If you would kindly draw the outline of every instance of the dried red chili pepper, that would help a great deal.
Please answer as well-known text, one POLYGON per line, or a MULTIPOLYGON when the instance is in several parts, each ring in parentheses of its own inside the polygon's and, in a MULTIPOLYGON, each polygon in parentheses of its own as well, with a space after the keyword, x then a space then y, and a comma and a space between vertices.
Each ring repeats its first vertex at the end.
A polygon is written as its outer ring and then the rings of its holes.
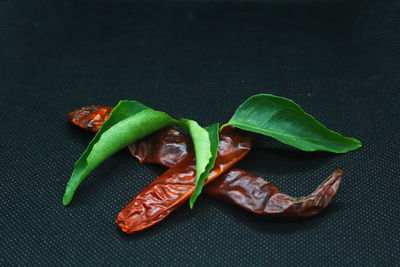
MULTIPOLYGON (((283 193, 271 184, 263 179, 238 168, 234 168, 222 174, 216 179, 204 187, 204 192, 214 197, 237 205, 251 212, 258 214, 292 217, 306 217, 314 215, 320 212, 328 205, 335 194, 340 183, 342 172, 341 170, 337 170, 322 183, 313 193, 308 196, 295 198, 283 193)), ((183 159, 187 149, 192 150, 190 139, 173 127, 167 127, 129 146, 131 154, 138 159, 142 163, 154 163, 169 167, 173 166, 183 159)))
MULTIPOLYGON (((187 200, 194 191, 196 178, 195 174, 196 168, 194 153, 190 153, 176 165, 168 170, 151 183, 130 202, 118 215, 116 221, 122 230, 128 233, 136 232, 147 228, 163 219, 187 200)), ((250 151, 252 140, 251 136, 243 131, 230 127, 225 127, 221 133, 218 152, 214 167, 211 171, 205 183, 206 184, 218 177, 222 173, 234 166, 238 162, 250 151)))
MULTIPOLYGON (((293 198, 283 193, 277 189, 271 184, 260 178, 237 168, 234 168, 221 175, 205 187, 205 192, 215 197, 238 205, 254 213, 294 217, 304 217, 313 215, 324 209, 329 203, 335 194, 340 182, 342 172, 338 170, 323 182, 314 193, 306 197, 293 198)), ((134 157, 138 158, 140 162, 157 163, 169 167, 173 167, 184 158, 193 150, 191 140, 176 129, 172 127, 167 127, 129 146, 131 153, 134 157)), ((149 222, 146 217, 144 221, 136 220, 142 218, 145 209, 139 208, 134 211, 136 217, 132 225, 126 224, 123 218, 126 216, 126 212, 130 213, 129 208, 125 208, 120 214, 117 220, 122 229, 130 233, 146 228, 166 217, 169 213, 183 203, 189 197, 185 195, 170 209, 161 213, 161 217, 151 217, 149 222)), ((194 182, 193 177, 188 179, 188 184, 174 186, 175 180, 170 185, 166 176, 170 175, 169 171, 161 176, 142 191, 146 196, 145 189, 155 189, 160 190, 156 185, 161 181, 167 181, 164 189, 170 189, 177 190, 180 186, 184 186, 182 188, 194 187, 194 182), (190 179, 193 185, 190 185, 190 179)), ((162 194, 147 194, 151 200, 157 199, 163 203, 165 197, 169 198, 167 191, 161 189, 162 194)), ((186 159, 182 165, 181 169, 189 168, 193 173, 193 157, 191 154, 192 160, 191 164, 188 164, 190 160, 186 159), (191 167, 184 165, 192 165, 191 167)), ((186 175, 175 173, 177 177, 186 175)), ((156 209, 160 207, 160 203, 156 203, 156 209)), ((139 198, 142 204, 147 202, 139 198)), ((138 196, 131 203, 135 204, 138 196)), ((83 123, 83 128, 89 129, 83 123)), ((88 121, 81 117, 81 121, 88 121)), ((182 195, 175 190, 175 194, 182 195)), ((210 182, 209 178, 206 182, 210 182)))
POLYGON ((270 183, 261 178, 237 168, 233 168, 229 172, 225 173, 205 187, 205 192, 210 195, 217 198, 240 206, 253 213, 267 215, 276 215, 288 217, 306 217, 314 215, 323 210, 329 203, 335 194, 340 183, 342 172, 341 170, 337 170, 322 183, 313 193, 308 196, 294 198, 280 191, 270 183))

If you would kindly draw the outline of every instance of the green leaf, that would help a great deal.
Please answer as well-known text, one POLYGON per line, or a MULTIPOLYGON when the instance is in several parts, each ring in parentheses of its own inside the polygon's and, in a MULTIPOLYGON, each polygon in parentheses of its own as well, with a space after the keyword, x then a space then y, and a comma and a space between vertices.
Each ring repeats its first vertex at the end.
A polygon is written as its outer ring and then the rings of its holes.
POLYGON ((131 143, 144 137, 162 128, 178 123, 179 122, 162 112, 153 110, 135 101, 126 101, 121 101, 112 112, 109 118, 102 126, 83 154, 75 164, 74 170, 70 179, 67 185, 63 200, 63 205, 68 205, 71 201, 75 191, 79 185, 89 173, 93 170, 106 159, 113 154, 131 143))
POLYGON ((179 121, 179 126, 184 129, 189 130, 193 143, 195 152, 196 164, 196 186, 200 180, 202 175, 206 172, 207 167, 209 164, 212 157, 210 140, 209 133, 206 129, 203 128, 195 121, 182 118, 179 121))
MULTIPOLYGON (((216 123, 205 128, 205 129, 208 133, 209 137, 210 147, 211 157, 204 171, 200 176, 198 179, 196 175, 196 182, 194 191, 191 196, 190 201, 190 208, 193 208, 195 202, 198 197, 202 191, 203 185, 204 187, 204 182, 208 177, 211 170, 214 166, 217 155, 218 148, 219 142, 219 135, 218 131, 219 129, 219 125, 220 124, 216 123)), ((196 161, 198 157, 196 154, 196 161)))
POLYGON ((306 113, 295 103, 288 99, 268 94, 259 94, 249 98, 239 106, 235 113, 229 122, 221 127, 221 129, 227 125, 231 125, 238 128, 272 137, 284 143, 305 151, 315 151, 319 150, 337 153, 343 153, 360 148, 362 144, 358 140, 342 136, 342 135, 327 128, 310 115, 306 113))

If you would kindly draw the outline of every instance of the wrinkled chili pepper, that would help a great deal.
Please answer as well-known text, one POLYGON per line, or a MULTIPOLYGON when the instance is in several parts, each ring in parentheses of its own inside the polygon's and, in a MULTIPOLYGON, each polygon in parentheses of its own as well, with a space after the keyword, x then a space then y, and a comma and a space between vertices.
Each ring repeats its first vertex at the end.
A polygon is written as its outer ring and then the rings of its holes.
MULTIPOLYGON (((116 221, 122 230, 127 233, 133 233, 147 228, 163 219, 187 200, 194 191, 196 178, 196 166, 194 153, 190 153, 186 157, 173 167, 168 170, 151 183, 130 202, 118 215, 116 221)), ((234 166, 238 162, 250 151, 252 140, 251 135, 241 130, 229 126, 224 128, 220 135, 220 140, 217 155, 214 166, 205 182, 207 184, 216 178, 222 173, 234 166)))
POLYGON ((205 192, 212 196, 225 201, 236 204, 253 213, 267 215, 276 215, 288 217, 306 217, 314 215, 323 210, 329 203, 335 194, 340 183, 342 172, 341 170, 337 170, 322 183, 313 193, 308 196, 294 198, 280 191, 270 183, 261 178, 237 168, 232 168, 229 172, 225 173, 220 177, 211 183, 205 188, 205 192))
MULTIPOLYGON (((195 169, 192 145, 190 139, 172 127, 167 127, 129 146, 131 154, 141 162, 156 163, 169 167, 175 166, 178 162, 182 161, 173 172, 168 171, 154 181, 133 200, 127 206, 118 216, 116 221, 125 232, 130 233, 142 230, 156 223, 166 217, 170 212, 178 207, 189 197, 191 193, 186 194, 189 188, 194 188, 193 176, 195 169), (179 168, 187 173, 179 173, 179 168), (160 182, 164 182, 164 185, 156 186, 160 182), (149 205, 156 207, 149 209, 149 205), (178 177, 179 183, 174 179, 178 177), (164 201, 171 204, 165 205, 164 201), (182 184, 181 180, 187 182, 182 184), (187 159, 183 160, 187 155, 187 159)), ((335 194, 340 182, 342 172, 338 170, 324 181, 310 196, 294 198, 283 193, 266 181, 243 170, 234 168, 221 175, 214 181, 207 179, 206 183, 210 182, 205 188, 205 192, 215 197, 238 205, 254 213, 294 217, 304 217, 316 214, 326 207, 335 194)), ((100 128, 101 124, 93 125, 87 125, 87 119, 81 115, 78 119, 72 120, 78 114, 82 114, 82 110, 94 113, 102 109, 97 106, 94 108, 83 108, 73 112, 69 116, 71 121, 80 127, 94 131, 96 127, 100 128)), ((243 132, 236 129, 229 129, 229 132, 236 131, 243 132)), ((102 110, 100 115, 106 118, 102 110)), ((108 108, 110 113, 112 108, 108 108)), ((210 175, 216 173, 213 171, 210 175)), ((233 164, 225 166, 233 166, 233 164)))
MULTIPOLYGON (((342 172, 341 170, 337 170, 322 183, 313 193, 308 196, 295 198, 283 193, 271 184, 263 179, 238 168, 234 167, 221 175, 216 179, 204 187, 204 192, 214 197, 237 205, 251 212, 258 214, 292 217, 306 217, 314 215, 320 212, 328 205, 335 194, 340 183, 342 172)), ((167 127, 129 146, 131 154, 135 157, 142 163, 154 163, 169 167, 173 166, 182 160, 185 156, 187 151, 192 151, 190 139, 173 127, 167 127)))

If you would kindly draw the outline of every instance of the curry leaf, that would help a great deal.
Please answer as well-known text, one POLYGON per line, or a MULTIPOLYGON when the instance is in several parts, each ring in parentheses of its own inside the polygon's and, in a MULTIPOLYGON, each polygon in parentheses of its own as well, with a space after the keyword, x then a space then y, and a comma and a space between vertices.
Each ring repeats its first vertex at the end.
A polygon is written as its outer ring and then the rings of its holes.
MULTIPOLYGON (((219 124, 217 123, 214 124, 204 128, 208 133, 209 137, 210 147, 211 157, 203 173, 202 173, 199 178, 196 174, 196 182, 194 191, 191 196, 190 201, 190 206, 192 209, 196 200, 200 194, 204 185, 204 182, 208 177, 211 170, 214 166, 215 161, 217 156, 217 152, 219 143, 219 132, 218 134, 219 124)), ((197 163, 198 156, 196 153, 196 161, 197 163)))
POLYGON ((205 128, 203 128, 195 121, 181 118, 179 122, 180 127, 189 131, 192 138, 193 143, 195 152, 196 164, 196 179, 194 192, 192 194, 190 200, 190 207, 193 208, 194 203, 201 192, 204 185, 204 181, 207 179, 211 169, 213 168, 217 154, 219 139, 218 132, 219 126, 218 122, 205 128))
POLYGON ((108 120, 104 123, 99 131, 90 143, 85 151, 75 164, 73 173, 67 185, 63 200, 63 205, 68 205, 71 201, 75 191, 79 185, 89 173, 93 170, 106 159, 113 154, 129 144, 150 134, 164 127, 178 123, 179 122, 162 112, 153 110, 135 101, 121 101, 112 112, 108 120))
POLYGON ((306 113, 295 103, 291 100, 281 97, 275 96, 268 94, 259 94, 249 98, 237 108, 236 112, 228 123, 223 125, 221 129, 227 125, 231 125, 238 128, 272 137, 284 143, 305 151, 315 151, 319 150, 337 153, 343 153, 360 148, 362 144, 358 140, 342 136, 342 135, 327 128, 310 115, 306 113))
POLYGON ((189 130, 193 143, 195 152, 196 164, 196 186, 198 185, 199 181, 202 176, 206 171, 207 167, 209 164, 212 157, 210 140, 209 133, 206 129, 203 128, 195 121, 182 118, 179 121, 179 126, 184 129, 189 130))

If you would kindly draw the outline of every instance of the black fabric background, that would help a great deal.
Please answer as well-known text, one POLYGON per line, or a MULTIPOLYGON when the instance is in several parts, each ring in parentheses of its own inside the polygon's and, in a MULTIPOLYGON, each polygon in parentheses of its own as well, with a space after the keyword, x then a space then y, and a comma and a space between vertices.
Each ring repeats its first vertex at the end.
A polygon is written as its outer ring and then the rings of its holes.
POLYGON ((0 1, 0 145, 0 198, 0 265, 9 265, 171 265, 394 265, 399 262, 399 201, 399 162, 400 6, 399 1, 301 1, 225 2, 186 1, 178 2, 83 1, 0 1), (74 164, 93 136, 70 125, 65 114, 79 107, 90 104, 115 105, 121 99, 136 100, 178 118, 185 117, 197 120, 202 125, 227 121, 241 102, 256 93, 270 93, 292 99, 329 128, 362 141, 363 146, 360 150, 341 155, 301 152, 267 138, 259 138, 254 149, 238 166, 267 179, 280 189, 295 196, 306 195, 337 168, 343 169, 344 175, 337 194, 328 208, 318 216, 297 222, 279 221, 251 214, 202 194, 193 211, 186 204, 164 221, 146 231, 129 236, 122 233, 114 222, 117 213, 152 180, 165 170, 161 166, 139 165, 125 149, 109 159, 88 177, 79 188, 70 206, 62 207, 61 199, 74 164))

